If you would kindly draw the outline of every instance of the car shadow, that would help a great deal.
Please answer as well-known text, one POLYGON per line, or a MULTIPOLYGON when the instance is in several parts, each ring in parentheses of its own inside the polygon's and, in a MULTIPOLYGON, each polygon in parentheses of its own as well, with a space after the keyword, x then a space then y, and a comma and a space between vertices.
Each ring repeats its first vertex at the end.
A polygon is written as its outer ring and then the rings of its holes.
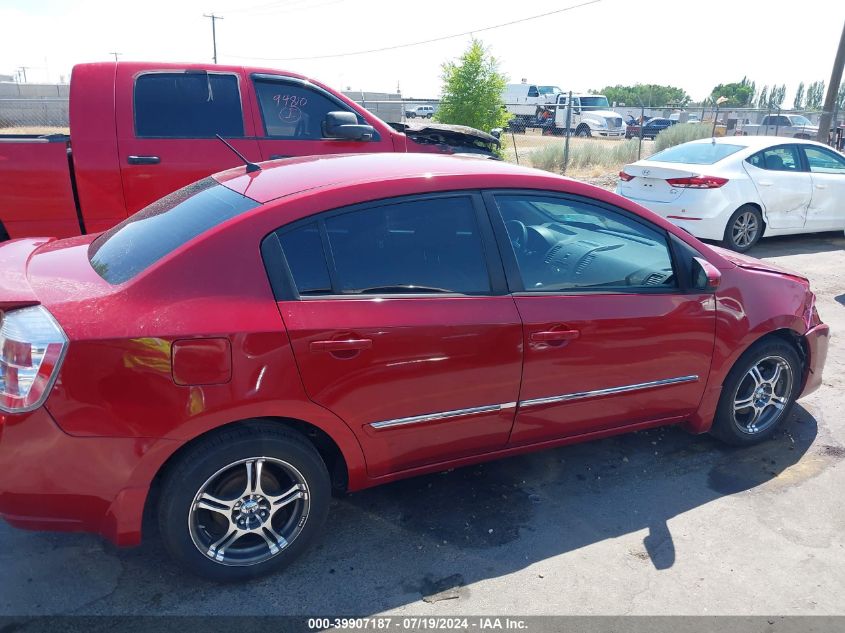
MULTIPOLYGON (((845 250, 845 237, 841 231, 768 237, 761 240, 745 254, 752 257, 762 258, 806 254, 824 253, 845 250)), ((722 246, 721 242, 705 239, 705 243, 716 246, 722 246)))
MULTIPOLYGON (((797 405, 783 429, 771 440, 750 448, 728 448, 707 436, 692 436, 676 428, 663 428, 555 449, 397 482, 334 500, 326 529, 315 546, 284 572, 239 585, 220 585, 189 576, 169 560, 152 528, 142 546, 129 550, 116 549, 91 536, 12 532, 13 561, 31 561, 31 554, 47 550, 40 567, 27 562, 28 585, 0 606, 0 614, 80 613, 85 614, 351 614, 366 615, 417 602, 459 599, 478 581, 504 576, 565 553, 643 530, 642 546, 630 549, 630 538, 621 555, 659 570, 669 569, 687 554, 676 543, 669 525, 673 518, 727 495, 752 490, 775 479, 805 456, 818 434, 817 421, 804 409, 797 405), (85 552, 75 564, 73 584, 86 596, 85 586, 106 577, 114 577, 82 604, 66 604, 43 590, 67 571, 58 563, 62 549, 75 547, 85 552)), ((801 479, 787 476, 777 483, 792 486, 801 479)), ((842 456, 843 450, 830 448, 830 459, 842 456)))

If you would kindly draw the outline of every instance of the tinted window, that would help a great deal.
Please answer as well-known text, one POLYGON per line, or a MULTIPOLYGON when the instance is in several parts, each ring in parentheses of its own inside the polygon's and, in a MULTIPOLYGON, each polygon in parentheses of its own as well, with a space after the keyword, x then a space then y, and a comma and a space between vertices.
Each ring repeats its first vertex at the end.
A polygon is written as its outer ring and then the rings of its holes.
POLYGON ((279 236, 285 256, 299 294, 303 295, 314 294, 330 294, 332 289, 319 228, 316 222, 314 222, 285 233, 279 236))
POLYGON ((206 178, 173 193, 146 207, 114 227, 96 239, 89 248, 89 259, 93 268, 109 283, 116 284, 125 282, 183 244, 211 228, 239 214, 256 207, 258 203, 219 184, 211 178, 206 178))
POLYGON ((705 143, 687 143, 666 149, 651 156, 649 160, 662 162, 707 165, 715 163, 741 150, 743 146, 709 142, 705 143))
MULTIPOLYGON (((293 83, 278 81, 256 80, 255 86, 262 113, 266 136, 305 140, 322 139, 322 124, 328 112, 339 111, 350 111, 348 107, 321 92, 293 83)), ((359 116, 359 123, 364 123, 363 119, 359 116)))
POLYGON ((531 86, 528 91, 528 97, 539 97, 540 95, 539 91, 538 90, 535 86, 531 86))
POLYGON ((243 118, 237 76, 225 74, 183 72, 179 73, 154 73, 142 75, 136 79, 134 92, 135 128, 137 137, 204 138, 212 138, 217 134, 227 137, 243 137, 243 118))
POLYGON ((810 171, 814 173, 822 173, 845 174, 845 158, 831 151, 820 148, 803 146, 803 149, 809 165, 810 171))
POLYGON ((801 166, 797 148, 791 145, 771 148, 758 152, 747 159, 748 163, 762 169, 777 171, 801 171, 801 166))
POLYGON ((677 287, 665 234, 622 214, 581 202, 533 195, 499 195, 497 200, 514 253, 525 290, 529 292, 550 292, 583 289, 630 292, 647 289, 668 289, 677 287))
MULTIPOLYGON (((466 294, 485 294, 490 292, 490 282, 484 258, 482 244, 471 199, 466 197, 455 197, 403 202, 326 217, 324 224, 334 266, 337 283, 334 294, 370 294, 451 292, 466 294)), ((283 241, 286 256, 294 272, 297 288, 308 286, 303 275, 296 273, 297 265, 291 262, 294 256, 283 241)), ((299 269, 320 269, 314 262, 308 266, 300 264, 299 269)), ((318 279, 317 275, 309 272, 310 279, 318 279)))

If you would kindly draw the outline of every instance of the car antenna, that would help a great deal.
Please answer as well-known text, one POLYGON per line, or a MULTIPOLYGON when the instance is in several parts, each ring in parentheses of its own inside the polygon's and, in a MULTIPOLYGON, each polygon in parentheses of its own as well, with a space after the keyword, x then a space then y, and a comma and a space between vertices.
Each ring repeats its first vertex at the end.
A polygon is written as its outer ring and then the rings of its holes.
POLYGON ((228 142, 219 134, 214 135, 222 142, 234 153, 243 161, 246 166, 246 173, 252 173, 257 171, 261 171, 261 167, 257 164, 250 161, 233 146, 228 142))

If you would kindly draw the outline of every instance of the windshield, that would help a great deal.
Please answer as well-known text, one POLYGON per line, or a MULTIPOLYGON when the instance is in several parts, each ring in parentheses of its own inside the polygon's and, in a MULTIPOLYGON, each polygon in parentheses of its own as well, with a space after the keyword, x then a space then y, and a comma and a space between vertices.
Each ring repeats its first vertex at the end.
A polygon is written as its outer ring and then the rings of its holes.
POLYGON ((808 126, 813 126, 812 122, 805 117, 800 115, 792 115, 793 125, 808 126))
POLYGON ((130 279, 166 255, 195 237, 215 226, 244 212, 259 206, 257 202, 221 185, 212 178, 208 177, 166 196, 134 214, 93 241, 89 248, 89 261, 97 273, 111 284, 120 284, 130 279))
POLYGON ((562 92, 560 88, 556 86, 538 86, 539 93, 542 95, 557 94, 562 92))
POLYGON ((711 165, 741 150, 744 146, 726 144, 706 143, 687 143, 666 149, 651 156, 648 160, 662 162, 701 165, 711 165))
POLYGON ((604 96, 580 96, 580 102, 582 109, 589 110, 604 110, 609 109, 609 104, 608 99, 604 96))

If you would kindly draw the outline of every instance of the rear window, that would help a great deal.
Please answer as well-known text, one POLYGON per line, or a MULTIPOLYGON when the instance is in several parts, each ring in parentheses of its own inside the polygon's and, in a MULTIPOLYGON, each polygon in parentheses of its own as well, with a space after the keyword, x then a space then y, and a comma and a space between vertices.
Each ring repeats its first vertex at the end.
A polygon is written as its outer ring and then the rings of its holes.
POLYGON ((702 165, 711 165, 745 148, 743 146, 737 145, 710 143, 688 143, 669 148, 650 156, 648 160, 653 161, 702 165))
POLYGON ((210 177, 176 191, 141 210, 94 240, 89 248, 89 261, 97 273, 111 284, 120 284, 132 278, 175 249, 213 227, 244 212, 259 206, 257 202, 225 187, 210 177))

